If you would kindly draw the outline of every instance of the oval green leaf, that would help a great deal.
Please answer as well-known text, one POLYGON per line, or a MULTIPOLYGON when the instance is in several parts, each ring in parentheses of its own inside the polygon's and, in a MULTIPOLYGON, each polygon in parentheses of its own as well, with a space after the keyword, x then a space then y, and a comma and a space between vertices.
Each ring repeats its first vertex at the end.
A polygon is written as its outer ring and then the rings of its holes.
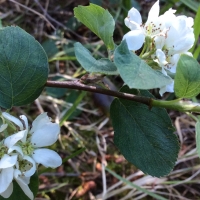
POLYGON ((74 48, 76 57, 79 62, 84 69, 88 72, 93 72, 100 73, 108 75, 117 75, 118 73, 117 69, 114 63, 110 61, 110 60, 106 58, 102 58, 98 60, 95 59, 91 54, 81 43, 78 42, 74 44, 74 48))
MULTIPOLYGON (((118 147, 120 151, 126 159, 137 167, 145 173, 154 176, 158 177, 166 175, 172 170, 174 166, 177 159, 179 149, 179 145, 177 137, 173 132, 174 128, 168 115, 165 109, 161 108, 153 108, 151 109, 147 106, 143 104, 127 100, 121 99, 116 98, 111 105, 111 117, 113 125, 114 131, 114 144, 118 147)), ((133 89, 130 90, 126 85, 119 91, 149 97, 154 97, 147 91, 137 91, 133 89)))
POLYGON ((114 55, 114 62, 123 80, 130 88, 143 89, 147 89, 160 88, 169 84, 172 83, 172 79, 168 76, 166 76, 159 71, 157 71, 153 69, 149 66, 142 60, 136 55, 128 49, 126 41, 127 40, 123 40, 121 44, 116 48, 114 55))
POLYGON ((101 38, 107 47, 108 49, 113 50, 115 46, 113 39, 113 34, 114 30, 115 22, 112 16, 108 11, 97 5, 90 3, 90 5, 88 6, 79 6, 75 8, 74 9, 74 13, 76 18, 86 26, 100 38, 101 38))
POLYGON ((175 94, 177 97, 186 98, 191 98, 197 96, 200 92, 200 67, 199 63, 192 57, 187 55, 182 54, 178 62, 177 67, 174 86, 175 94))
POLYGON ((7 109, 13 106, 19 106, 27 104, 33 102, 40 94, 46 82, 48 75, 48 62, 46 54, 41 46, 33 37, 23 30, 21 28, 12 26, 13 27, 7 27, 0 29, 0 106, 7 109))

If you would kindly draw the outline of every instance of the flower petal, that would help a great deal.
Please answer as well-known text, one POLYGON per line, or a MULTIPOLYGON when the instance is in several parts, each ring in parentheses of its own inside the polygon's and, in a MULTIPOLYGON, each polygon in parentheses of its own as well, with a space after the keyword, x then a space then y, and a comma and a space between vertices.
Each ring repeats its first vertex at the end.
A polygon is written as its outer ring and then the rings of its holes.
POLYGON ((25 156, 24 155, 23 160, 26 160, 33 165, 32 166, 29 170, 27 170, 24 172, 22 173, 26 176, 24 177, 29 177, 33 175, 35 173, 36 169, 36 164, 34 160, 30 157, 29 156, 25 156))
POLYGON ((155 21, 157 17, 158 18, 160 10, 159 1, 159 0, 158 1, 154 3, 154 4, 150 10, 148 16, 148 18, 146 24, 147 24, 154 21, 154 19, 155 21))
POLYGON ((2 196, 5 198, 9 198, 13 191, 13 183, 11 182, 7 189, 5 191, 1 193, 0 194, 2 196))
POLYGON ((33 121, 31 131, 30 129, 30 133, 32 133, 39 129, 46 124, 50 122, 51 122, 49 117, 48 117, 46 112, 41 114, 33 121))
POLYGON ((15 178, 15 179, 25 194, 32 200, 34 199, 34 196, 32 192, 28 186, 26 182, 27 181, 25 181, 20 177, 21 173, 19 170, 15 170, 14 174, 15 178))
POLYGON ((28 130, 28 120, 26 116, 25 115, 21 115, 20 117, 24 122, 26 130, 27 128, 28 130))
POLYGON ((13 146, 8 149, 8 154, 9 154, 14 151, 17 151, 22 157, 24 155, 22 150, 21 147, 17 146, 13 146))
POLYGON ((157 49, 156 51, 156 55, 158 59, 158 64, 162 67, 167 64, 166 57, 164 53, 161 49, 157 49))
POLYGON ((138 10, 133 7, 134 8, 132 8, 129 10, 127 18, 125 18, 125 23, 128 28, 130 28, 130 23, 129 25, 130 21, 137 23, 139 25, 143 24, 142 23, 142 19, 140 14, 138 10))
POLYGON ((128 33, 124 35, 123 40, 125 39, 127 43, 129 50, 131 50, 135 51, 141 48, 145 40, 145 36, 142 30, 132 30, 134 31, 129 31, 128 33))
POLYGON ((21 131, 20 131, 6 138, 4 142, 4 145, 8 147, 9 148, 16 144, 18 141, 22 139, 27 131, 25 130, 21 131))
POLYGON ((17 118, 13 116, 8 113, 4 112, 2 112, 3 117, 12 122, 16 124, 20 129, 21 130, 23 130, 23 125, 21 121, 17 118))
POLYGON ((9 125, 7 124, 2 124, 0 127, 0 132, 4 131, 7 127, 9 125))
POLYGON ((49 122, 43 126, 38 130, 37 130, 33 133, 31 137, 31 141, 33 145, 33 146, 38 147, 50 146, 51 145, 57 141, 60 130, 60 128, 58 124, 49 122))
POLYGON ((0 169, 9 168, 15 165, 17 161, 17 155, 14 155, 10 156, 6 154, 0 159, 0 169))
POLYGON ((171 84, 164 86, 161 88, 160 88, 159 92, 161 96, 166 92, 172 92, 170 93, 174 92, 174 80, 171 84))
POLYGON ((137 23, 133 21, 131 21, 127 18, 124 18, 126 19, 124 20, 125 24, 130 30, 134 30, 141 29, 140 25, 137 23))
POLYGON ((39 163, 46 167, 56 168, 57 167, 61 165, 62 164, 62 160, 61 158, 55 151, 47 149, 36 149, 33 153, 32 155, 33 159, 37 162, 35 163, 39 163))
POLYGON ((9 168, 2 169, 0 175, 0 195, 1 193, 6 191, 10 185, 13 179, 13 175, 14 171, 13 167, 9 167, 9 168))

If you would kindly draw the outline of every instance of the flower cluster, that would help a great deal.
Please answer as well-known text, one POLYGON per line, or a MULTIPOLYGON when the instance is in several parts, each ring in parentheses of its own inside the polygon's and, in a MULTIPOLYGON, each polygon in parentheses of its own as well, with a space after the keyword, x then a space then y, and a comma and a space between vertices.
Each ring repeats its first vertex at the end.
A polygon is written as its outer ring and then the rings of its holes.
MULTIPOLYGON (((166 76, 168 72, 176 73, 176 67, 181 54, 187 54, 191 56, 193 55, 188 51, 193 45, 195 40, 192 25, 193 27, 193 18, 184 16, 185 15, 177 16, 173 14, 177 11, 172 9, 171 8, 162 15, 159 16, 159 11, 160 9, 158 0, 152 7, 149 12, 147 22, 144 24, 142 24, 142 19, 140 13, 133 7, 128 13, 128 17, 125 18, 125 24, 131 31, 124 35, 123 39, 127 40, 127 44, 129 49, 135 51, 146 45, 148 46, 147 50, 151 53, 149 53, 150 58, 159 65, 160 69, 166 76), (145 45, 145 39, 150 38, 150 43, 145 45)), ((161 96, 165 91, 173 92, 173 84, 172 84, 160 89, 161 96)))
POLYGON ((28 121, 25 115, 20 115, 21 121, 8 113, 4 112, 0 116, 2 122, 0 126, 0 132, 4 132, 7 133, 7 127, 15 128, 15 133, 7 137, 2 141, 0 143, 0 195, 7 199, 12 193, 13 189, 13 179, 17 182, 24 192, 30 199, 34 198, 33 194, 28 185, 29 185, 31 176, 36 172, 38 163, 46 167, 50 167, 55 168, 61 165, 62 161, 60 157, 57 153, 52 150, 43 147, 49 146, 56 142, 59 136, 60 128, 58 124, 52 123, 50 119, 47 115, 47 113, 42 113, 33 121, 31 130, 28 126, 28 121))

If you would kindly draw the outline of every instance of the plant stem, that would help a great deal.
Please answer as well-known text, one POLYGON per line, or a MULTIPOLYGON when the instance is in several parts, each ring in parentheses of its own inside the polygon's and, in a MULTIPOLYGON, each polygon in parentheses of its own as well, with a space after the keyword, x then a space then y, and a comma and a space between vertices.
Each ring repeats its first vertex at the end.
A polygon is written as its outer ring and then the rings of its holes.
POLYGON ((125 93, 120 92, 107 89, 100 88, 96 86, 86 85, 77 80, 75 81, 47 81, 46 85, 44 86, 49 87, 53 87, 64 88, 75 89, 79 90, 88 91, 90 92, 103 94, 120 98, 134 101, 145 104, 149 106, 151 101, 151 98, 139 96, 131 94, 125 93))
POLYGON ((116 97, 133 101, 141 103, 146 105, 150 107, 148 108, 154 107, 158 107, 175 110, 183 112, 199 112, 200 114, 200 104, 195 103, 181 100, 182 99, 178 99, 170 101, 166 101, 153 99, 148 97, 133 95, 134 94, 124 93, 107 89, 100 88, 96 86, 86 85, 82 83, 78 80, 74 81, 62 81, 64 82, 58 81, 47 81, 46 85, 44 86, 49 87, 67 88, 80 90, 103 94, 116 97))

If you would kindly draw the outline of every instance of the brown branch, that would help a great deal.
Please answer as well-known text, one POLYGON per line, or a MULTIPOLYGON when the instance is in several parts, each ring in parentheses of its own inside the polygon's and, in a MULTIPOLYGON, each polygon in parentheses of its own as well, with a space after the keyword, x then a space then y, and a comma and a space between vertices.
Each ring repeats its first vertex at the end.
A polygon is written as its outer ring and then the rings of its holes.
POLYGON ((57 81, 47 81, 46 85, 44 86, 49 87, 53 87, 64 88, 75 89, 79 90, 88 91, 90 92, 103 94, 120 98, 130 100, 144 104, 150 106, 151 104, 151 98, 139 96, 131 94, 125 93, 120 92, 107 89, 99 88, 100 87, 86 85, 77 80, 75 81, 61 81, 63 82, 57 81))

